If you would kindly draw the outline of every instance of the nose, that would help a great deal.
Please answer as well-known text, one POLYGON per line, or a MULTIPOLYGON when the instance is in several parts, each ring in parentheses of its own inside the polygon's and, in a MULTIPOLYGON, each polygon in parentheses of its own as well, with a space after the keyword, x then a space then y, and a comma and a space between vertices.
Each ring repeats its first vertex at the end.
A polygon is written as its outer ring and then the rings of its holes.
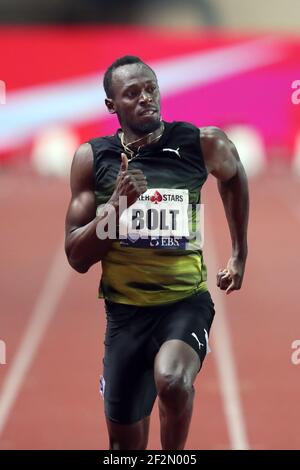
POLYGON ((141 102, 147 102, 145 101, 151 102, 152 100, 152 96, 144 90, 141 94, 140 99, 141 102))

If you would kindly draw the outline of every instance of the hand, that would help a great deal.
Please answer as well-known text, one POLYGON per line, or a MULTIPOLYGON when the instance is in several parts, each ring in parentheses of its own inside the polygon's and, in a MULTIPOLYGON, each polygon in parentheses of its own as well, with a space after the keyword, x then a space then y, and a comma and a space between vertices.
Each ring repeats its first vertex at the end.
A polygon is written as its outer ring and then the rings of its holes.
POLYGON ((244 274, 246 260, 236 257, 231 257, 228 262, 227 268, 218 272, 217 277, 217 286, 222 290, 226 290, 226 295, 230 294, 233 290, 238 290, 241 288, 244 274))
POLYGON ((127 196, 127 207, 128 207, 135 203, 138 198, 142 194, 147 191, 147 183, 146 178, 143 172, 138 169, 128 170, 128 160, 126 154, 122 152, 121 157, 122 161, 121 162, 119 173, 117 178, 115 190, 110 200, 118 202, 120 196, 127 196))

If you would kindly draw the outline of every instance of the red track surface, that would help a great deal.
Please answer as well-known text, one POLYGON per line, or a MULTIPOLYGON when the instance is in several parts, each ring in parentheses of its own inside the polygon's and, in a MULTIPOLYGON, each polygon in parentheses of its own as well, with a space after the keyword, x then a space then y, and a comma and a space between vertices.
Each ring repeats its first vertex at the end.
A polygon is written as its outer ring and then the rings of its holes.
MULTIPOLYGON (((235 361, 237 368, 241 402, 250 447, 256 449, 300 449, 299 421, 300 366, 291 364, 291 342, 300 338, 299 303, 298 298, 300 265, 299 248, 300 208, 299 183, 283 171, 273 171, 267 176, 261 177, 251 183, 251 211, 249 260, 243 290, 224 299, 227 320, 229 324, 235 361)), ((103 337, 105 325, 102 301, 97 300, 98 268, 83 276, 72 272, 41 343, 21 384, 0 438, 0 449, 107 449, 107 441, 102 401, 98 394, 98 378, 102 368, 103 337)), ((7 365, 0 365, 0 404, 4 384, 46 278, 54 255, 63 239, 64 216, 69 197, 67 183, 44 179, 33 175, 8 171, 0 174, 1 260, 1 298, 0 339, 5 340, 7 347, 7 365)), ((224 412, 215 355, 211 354, 207 359, 202 372, 197 381, 195 409, 187 449, 223 449, 231 446, 224 412)), ((219 267, 223 267, 229 254, 228 233, 215 186, 210 182, 205 192, 206 213, 210 216, 219 267)), ((156 410, 152 418, 149 449, 159 449, 159 425, 156 410)), ((209 274, 213 279, 216 273, 209 269, 209 274)))

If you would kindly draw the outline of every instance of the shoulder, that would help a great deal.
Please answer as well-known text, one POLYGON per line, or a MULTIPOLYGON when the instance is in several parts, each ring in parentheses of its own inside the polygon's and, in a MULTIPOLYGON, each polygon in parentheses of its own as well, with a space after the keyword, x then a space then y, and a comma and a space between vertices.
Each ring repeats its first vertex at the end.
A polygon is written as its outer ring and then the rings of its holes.
POLYGON ((201 144, 202 144, 206 146, 211 146, 218 145, 230 142, 227 135, 226 134, 223 130, 217 127, 213 126, 206 126, 208 127, 203 127, 199 128, 200 134, 200 138, 201 144))
POLYGON ((201 146, 205 159, 209 159, 215 154, 221 155, 225 153, 236 152, 235 146, 223 130, 217 127, 211 126, 200 128, 200 140, 201 146))
POLYGON ((235 166, 237 161, 239 161, 239 157, 235 147, 224 131, 217 127, 210 126, 206 127, 200 128, 200 140, 204 161, 208 172, 218 171, 225 165, 230 166, 235 166))
POLYGON ((72 167, 77 166, 88 166, 92 164, 93 162, 93 153, 92 148, 90 143, 84 143, 79 146, 74 155, 72 167))
POLYGON ((84 143, 78 147, 74 155, 71 171, 71 187, 84 185, 84 186, 93 184, 93 152, 90 143, 84 143))

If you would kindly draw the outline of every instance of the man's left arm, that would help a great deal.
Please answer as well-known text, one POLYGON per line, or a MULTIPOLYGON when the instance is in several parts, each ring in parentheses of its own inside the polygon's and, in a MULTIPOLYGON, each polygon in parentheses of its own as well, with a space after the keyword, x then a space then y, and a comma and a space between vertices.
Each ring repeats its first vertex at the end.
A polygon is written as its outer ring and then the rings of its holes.
POLYGON ((217 285, 228 294, 234 290, 240 289, 242 284, 247 256, 248 251, 247 244, 247 233, 249 210, 249 199, 247 178, 242 164, 237 151, 234 145, 228 138, 224 132, 217 128, 202 128, 200 132, 201 145, 204 159, 207 171, 215 176, 218 181, 218 187, 223 203, 230 231, 232 246, 232 254, 227 264, 227 268, 218 272, 217 277, 217 285))

